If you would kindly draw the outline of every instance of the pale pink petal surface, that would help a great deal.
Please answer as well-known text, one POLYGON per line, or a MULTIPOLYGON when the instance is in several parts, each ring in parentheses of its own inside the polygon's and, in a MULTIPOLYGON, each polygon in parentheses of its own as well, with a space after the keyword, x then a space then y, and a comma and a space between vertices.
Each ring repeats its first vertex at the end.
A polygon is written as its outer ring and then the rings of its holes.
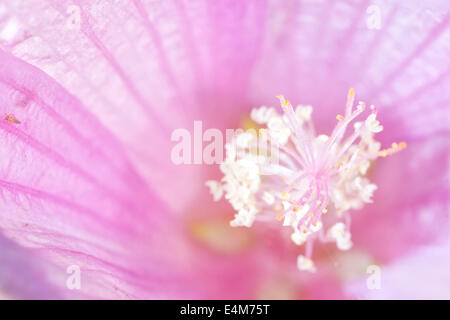
POLYGON ((418 249, 414 254, 403 258, 396 262, 384 268, 380 269, 380 287, 376 289, 372 287, 368 288, 366 281, 357 282, 348 285, 347 289, 350 294, 360 299, 444 299, 448 300, 450 297, 450 289, 448 285, 450 281, 450 275, 448 271, 450 266, 449 257, 449 243, 441 242, 418 249))

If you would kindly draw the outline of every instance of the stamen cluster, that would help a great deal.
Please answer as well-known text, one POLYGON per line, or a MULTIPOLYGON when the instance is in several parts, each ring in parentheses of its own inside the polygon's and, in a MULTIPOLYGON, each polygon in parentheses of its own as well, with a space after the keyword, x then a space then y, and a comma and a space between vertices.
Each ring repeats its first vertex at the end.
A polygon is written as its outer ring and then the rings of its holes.
POLYGON ((230 224, 234 227, 240 226, 251 227, 255 221, 282 221, 282 225, 292 228, 291 240, 298 245, 306 245, 305 254, 298 257, 298 269, 314 272, 315 266, 311 258, 313 243, 316 239, 322 242, 335 242, 339 250, 349 250, 352 246, 349 210, 362 208, 364 204, 372 202, 371 198, 377 187, 365 177, 373 161, 377 158, 393 154, 405 148, 405 143, 393 143, 391 148, 380 150, 380 143, 374 139, 374 135, 384 129, 376 118, 378 112, 374 106, 369 106, 370 113, 364 121, 354 123, 352 132, 347 134, 350 124, 367 109, 363 102, 359 102, 354 109, 355 95, 354 89, 350 89, 347 98, 345 114, 336 116, 337 124, 330 135, 316 134, 311 118, 313 107, 299 105, 294 109, 290 102, 280 95, 278 96, 284 113, 280 114, 273 108, 264 106, 251 111, 251 119, 264 129, 258 137, 255 133, 244 132, 235 136, 232 142, 226 146, 227 158, 220 168, 225 177, 220 181, 206 181, 217 202, 223 195, 229 201, 236 213, 230 224), (273 153, 262 155, 254 150, 261 138, 265 140, 272 150, 276 150, 277 162, 273 162, 273 153))

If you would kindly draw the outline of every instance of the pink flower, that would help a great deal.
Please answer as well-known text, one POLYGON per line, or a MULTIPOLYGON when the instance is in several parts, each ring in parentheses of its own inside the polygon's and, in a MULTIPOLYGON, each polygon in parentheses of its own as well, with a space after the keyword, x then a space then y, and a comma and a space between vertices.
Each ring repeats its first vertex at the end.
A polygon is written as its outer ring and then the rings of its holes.
MULTIPOLYGON (((329 298, 353 297, 345 286, 356 279, 365 279, 367 265, 388 265, 407 255, 413 257, 419 248, 448 233, 448 87, 450 83, 448 1, 403 1, 397 4, 387 1, 281 1, 86 1, 63 2, 38 0, 0 5, 0 145, 1 155, 0 180, 0 217, 2 261, 0 268, 0 293, 13 298, 329 298), (196 165, 174 165, 170 160, 172 130, 179 128, 193 129, 193 120, 203 120, 203 128, 237 128, 248 119, 252 108, 276 102, 274 96, 281 93, 296 103, 313 105, 316 131, 329 133, 345 101, 346 91, 354 86, 359 98, 377 106, 377 116, 384 128, 379 140, 388 147, 392 141, 406 141, 409 147, 395 156, 379 160, 368 174, 378 188, 374 193, 374 202, 352 216, 352 250, 340 253, 332 243, 314 251, 316 274, 299 273, 294 262, 300 250, 285 239, 290 236, 262 223, 248 231, 227 227, 234 213, 226 202, 214 203, 204 187, 204 181, 221 176, 216 166, 196 165), (82 277, 77 288, 77 269, 82 277)), ((408 273, 408 264, 398 263, 398 268, 408 273)))

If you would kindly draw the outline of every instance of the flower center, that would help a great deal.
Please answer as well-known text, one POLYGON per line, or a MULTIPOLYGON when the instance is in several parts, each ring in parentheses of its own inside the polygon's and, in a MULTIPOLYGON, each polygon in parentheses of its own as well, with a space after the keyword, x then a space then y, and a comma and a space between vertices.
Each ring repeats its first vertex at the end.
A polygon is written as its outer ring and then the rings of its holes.
POLYGON ((359 102, 354 110, 355 91, 350 88, 344 114, 336 117, 338 122, 330 135, 317 135, 311 120, 312 107, 299 105, 294 109, 290 102, 280 95, 276 96, 280 101, 284 114, 280 114, 273 108, 264 106, 251 110, 251 119, 264 128, 257 134, 248 130, 235 136, 232 142, 226 145, 227 157, 220 167, 225 177, 220 181, 207 181, 206 183, 217 202, 223 194, 237 212, 230 224, 234 227, 239 226, 251 227, 255 221, 282 221, 283 226, 291 227, 293 231, 291 238, 297 245, 305 245, 305 254, 298 257, 297 265, 300 270, 315 271, 315 266, 311 259, 314 241, 327 242, 335 242, 339 250, 347 250, 352 247, 349 210, 362 208, 365 203, 369 203, 377 186, 369 181, 365 176, 372 162, 377 158, 393 154, 405 148, 405 143, 393 143, 391 148, 380 150, 380 143, 374 139, 374 135, 384 129, 376 118, 377 112, 375 106, 370 107, 371 112, 364 121, 354 123, 352 133, 346 134, 349 125, 366 110, 365 103, 359 102), (325 214, 331 218, 324 219, 325 214))

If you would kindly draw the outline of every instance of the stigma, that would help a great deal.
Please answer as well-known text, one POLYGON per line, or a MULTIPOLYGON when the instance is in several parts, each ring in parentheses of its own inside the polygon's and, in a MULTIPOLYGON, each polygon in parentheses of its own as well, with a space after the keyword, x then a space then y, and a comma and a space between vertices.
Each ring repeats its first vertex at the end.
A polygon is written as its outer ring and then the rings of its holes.
POLYGON ((368 180, 366 176, 369 168, 377 158, 389 156, 406 148, 406 142, 394 143, 388 148, 381 150, 381 144, 374 139, 375 135, 384 130, 377 118, 377 109, 373 106, 367 108, 364 102, 355 103, 355 91, 351 88, 348 93, 344 113, 336 116, 336 124, 330 135, 316 134, 311 117, 313 107, 300 105, 294 108, 290 102, 281 95, 277 96, 281 106, 281 114, 274 108, 264 106, 251 110, 251 119, 261 127, 258 133, 247 130, 236 135, 226 146, 226 160, 219 166, 224 176, 220 181, 206 181, 216 202, 223 197, 228 200, 235 211, 234 219, 229 223, 233 227, 250 227, 257 221, 277 223, 292 230, 291 239, 296 245, 304 247, 304 254, 299 255, 297 262, 298 270, 314 272, 316 268, 312 259, 314 242, 334 242, 339 250, 349 250, 352 246, 350 227, 351 222, 350 211, 362 208, 366 203, 370 203, 377 186, 368 180))

